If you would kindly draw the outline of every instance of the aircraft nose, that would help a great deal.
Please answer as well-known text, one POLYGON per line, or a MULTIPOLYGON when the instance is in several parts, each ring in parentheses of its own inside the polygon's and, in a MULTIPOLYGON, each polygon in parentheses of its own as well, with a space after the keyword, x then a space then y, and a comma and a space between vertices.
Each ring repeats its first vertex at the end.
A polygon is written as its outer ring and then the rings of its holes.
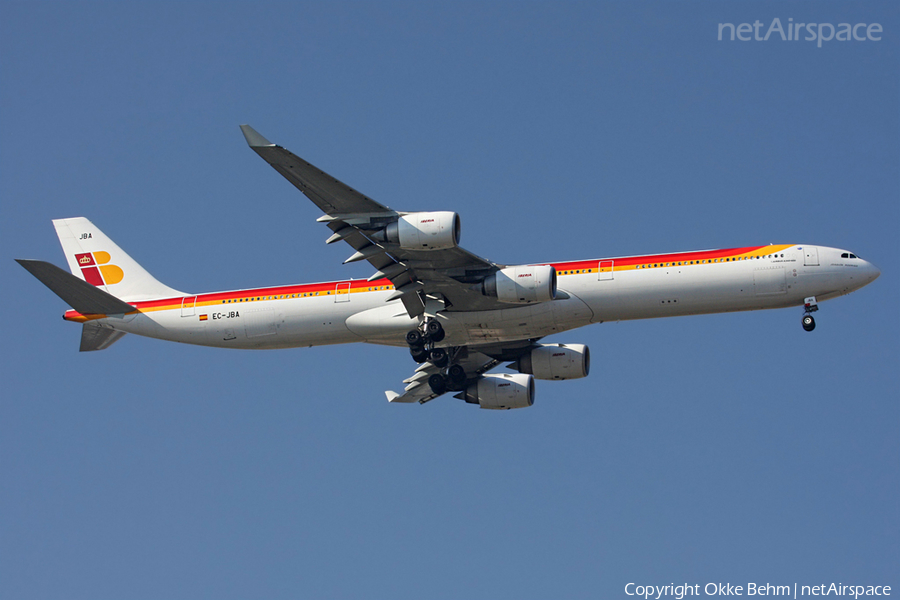
POLYGON ((868 280, 869 284, 880 276, 881 272, 875 265, 867 261, 866 264, 866 273, 868 280))

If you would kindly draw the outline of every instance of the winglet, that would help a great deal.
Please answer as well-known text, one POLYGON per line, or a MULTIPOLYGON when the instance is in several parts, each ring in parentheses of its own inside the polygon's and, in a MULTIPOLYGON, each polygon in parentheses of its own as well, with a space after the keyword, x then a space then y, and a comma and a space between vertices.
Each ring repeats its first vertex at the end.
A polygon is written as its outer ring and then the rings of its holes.
POLYGON ((400 396, 399 394, 393 391, 387 390, 389 391, 385 391, 385 394, 389 403, 394 402, 396 398, 400 396))
POLYGON ((251 147, 257 147, 276 146, 265 138, 250 126, 246 124, 240 125, 240 127, 250 148, 251 147))

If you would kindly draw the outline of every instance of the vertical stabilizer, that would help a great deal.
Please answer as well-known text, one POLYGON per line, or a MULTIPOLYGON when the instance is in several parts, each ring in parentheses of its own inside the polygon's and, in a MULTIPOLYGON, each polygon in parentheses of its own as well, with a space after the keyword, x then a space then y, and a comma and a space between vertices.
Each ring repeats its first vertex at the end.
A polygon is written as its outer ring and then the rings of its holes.
POLYGON ((76 276, 122 300, 131 301, 146 300, 156 298, 181 296, 185 294, 159 282, 85 217, 54 220, 54 225, 71 272, 76 276))

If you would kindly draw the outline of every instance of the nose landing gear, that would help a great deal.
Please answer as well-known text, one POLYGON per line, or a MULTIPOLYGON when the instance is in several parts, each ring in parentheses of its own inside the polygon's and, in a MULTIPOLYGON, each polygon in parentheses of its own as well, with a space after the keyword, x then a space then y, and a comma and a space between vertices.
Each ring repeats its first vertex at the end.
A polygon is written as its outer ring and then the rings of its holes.
POLYGON ((809 297, 804 300, 804 314, 802 318, 802 326, 805 331, 810 332, 814 330, 816 325, 812 313, 818 310, 817 302, 815 297, 809 297))
POLYGON ((802 326, 805 331, 813 331, 816 325, 813 317, 809 314, 805 314, 802 319, 802 326))

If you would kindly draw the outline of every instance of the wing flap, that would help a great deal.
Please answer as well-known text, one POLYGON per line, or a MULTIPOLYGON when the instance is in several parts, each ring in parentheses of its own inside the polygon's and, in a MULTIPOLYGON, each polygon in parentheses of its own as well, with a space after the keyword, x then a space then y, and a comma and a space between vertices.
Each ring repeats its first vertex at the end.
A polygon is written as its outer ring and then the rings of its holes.
POLYGON ((405 391, 402 395, 392 391, 384 391, 389 403, 425 403, 439 396, 433 393, 427 384, 419 384, 405 391))

